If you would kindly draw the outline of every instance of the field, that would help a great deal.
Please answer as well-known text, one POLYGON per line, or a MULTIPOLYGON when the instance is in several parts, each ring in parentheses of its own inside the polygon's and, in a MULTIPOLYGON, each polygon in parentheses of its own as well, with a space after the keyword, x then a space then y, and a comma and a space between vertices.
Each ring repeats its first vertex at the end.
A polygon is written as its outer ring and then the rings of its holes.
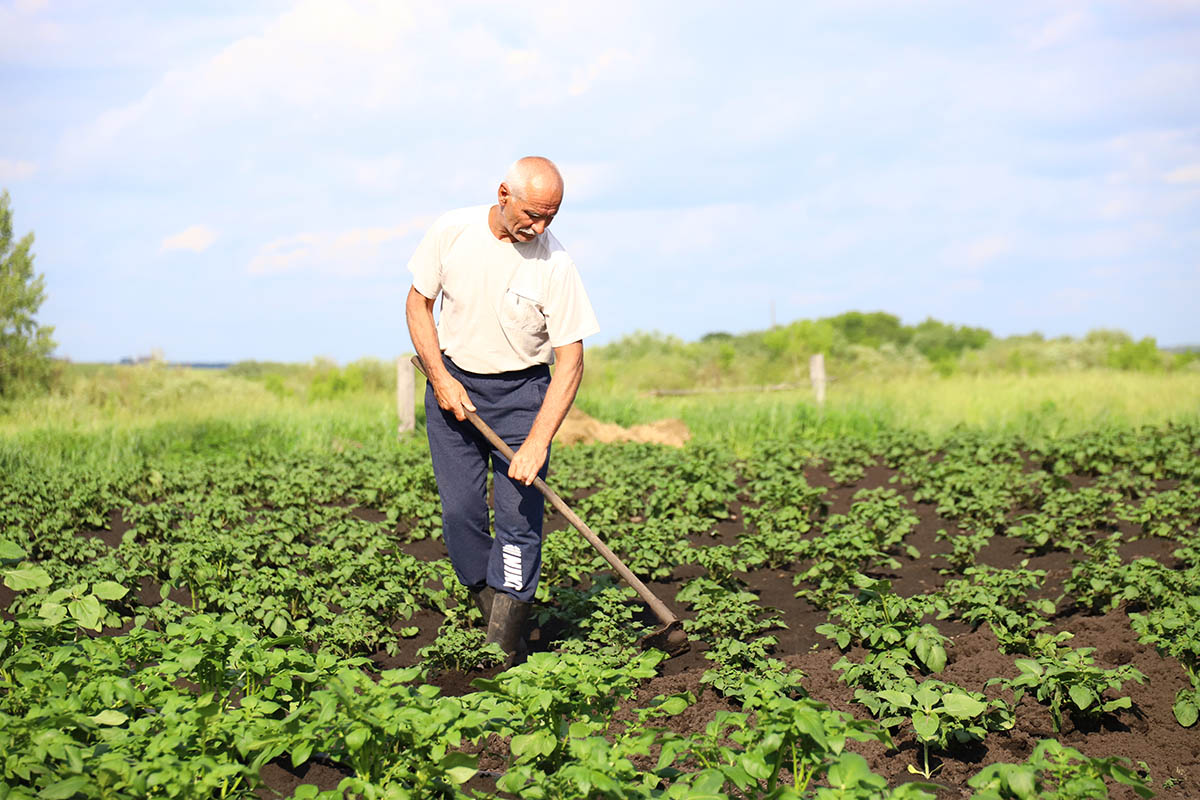
POLYGON ((823 412, 796 395, 659 400, 584 391, 583 408, 624 424, 671 412, 684 418, 697 436, 686 449, 636 444, 557 447, 549 482, 682 617, 694 646, 675 660, 632 647, 654 621, 560 517, 550 515, 528 662, 501 673, 444 555, 436 490, 421 435, 396 439, 386 391, 360 391, 312 403, 234 376, 130 372, 88 378, 71 393, 6 409, 0 420, 0 559, 0 798, 167 797, 981 797, 1200 797, 1200 404, 1194 376, 1093 374, 990 382, 975 377, 843 387, 823 412))

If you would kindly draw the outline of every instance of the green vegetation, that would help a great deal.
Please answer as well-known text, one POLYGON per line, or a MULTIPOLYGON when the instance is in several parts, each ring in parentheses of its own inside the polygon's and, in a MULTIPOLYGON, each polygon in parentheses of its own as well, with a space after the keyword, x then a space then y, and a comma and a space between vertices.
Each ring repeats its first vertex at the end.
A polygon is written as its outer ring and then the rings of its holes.
POLYGON ((877 379, 916 375, 989 375, 999 373, 1027 375, 1102 369, 1151 373, 1196 370, 1200 352, 1185 349, 1175 353, 1160 350, 1152 337, 1136 341, 1123 331, 1096 329, 1081 339, 1066 337, 1047 339, 1038 333, 1000 338, 983 329, 959 326, 928 319, 914 326, 903 325, 897 317, 883 312, 865 313, 855 311, 817 320, 803 320, 765 330, 740 334, 710 333, 694 343, 655 333, 635 333, 605 346, 589 350, 589 369, 600 374, 595 385, 605 392, 619 389, 640 391, 771 385, 808 382, 808 357, 821 352, 827 359, 827 372, 840 381, 868 375, 877 379))
POLYGON ((0 397, 10 396, 22 391, 30 391, 48 384, 52 373, 49 357, 55 346, 52 327, 38 324, 34 317, 45 299, 44 276, 34 273, 33 234, 29 233, 14 242, 10 196, 6 190, 0 193, 0 397))
POLYGON ((1107 780, 1129 786, 1142 798, 1154 796, 1145 779, 1129 767, 1128 763, 1118 758, 1093 758, 1054 740, 1041 740, 1028 761, 1022 764, 999 763, 991 765, 969 780, 969 785, 977 790, 972 800, 1085 800, 1108 797, 1107 780))
MULTIPOLYGON (((395 437, 394 365, 371 361, 296 365, 245 363, 226 371, 65 365, 46 395, 7 397, 0 406, 0 570, 7 600, 0 628, 0 797, 254 797, 265 765, 333 761, 349 774, 335 791, 301 787, 296 798, 465 796, 487 749, 499 792, 528 797, 927 798, 921 784, 889 786, 856 751, 856 742, 908 743, 895 754, 924 778, 1015 724, 1036 703, 1065 731, 1074 720, 1135 714, 1130 690, 1143 676, 1131 667, 1095 663, 1091 649, 1071 649, 1054 613, 1128 612, 1133 635, 1180 665, 1173 729, 1191 736, 1200 717, 1199 582, 1200 373, 1176 363, 1150 373, 1104 366, 1036 373, 917 370, 886 377, 863 373, 836 382, 822 411, 805 391, 649 398, 604 385, 604 352, 591 361, 581 404, 606 419, 632 423, 677 413, 696 434, 686 449, 636 444, 556 448, 552 482, 637 572, 658 580, 674 577, 686 631, 707 649, 688 691, 650 698, 645 683, 661 669, 662 655, 633 649, 648 626, 641 608, 578 535, 555 528, 547 537, 536 618, 557 635, 554 648, 453 698, 432 684, 441 674, 492 663, 475 610, 444 559, 415 557, 440 528, 440 507, 422 436, 395 437), (822 613, 815 630, 844 651, 835 668, 854 693, 857 719, 806 695, 806 677, 780 649, 784 616, 751 591, 748 572, 768 572, 822 613), (957 652, 941 621, 990 628, 1011 665, 1003 696, 946 682, 957 652), (988 542, 1005 537, 1033 558, 1055 553, 1072 562, 1057 602, 1040 594, 1047 574, 1022 563, 1002 568, 977 563, 988 542), (906 569, 931 558, 946 580, 938 591, 899 595, 885 575, 906 569), (1142 539, 1168 540, 1174 561, 1127 557, 1120 546, 1142 539), (936 552, 919 552, 911 540, 930 513, 937 517, 936 552), (893 477, 887 487, 853 488, 881 469, 893 477), (403 654, 405 668, 383 671, 375 663, 403 654), (722 710, 697 712, 711 692, 722 710)), ((1120 759, 1095 759, 1051 741, 1025 762, 972 770, 979 797, 1105 797, 1114 783, 1145 791, 1147 780, 1120 759)), ((959 365, 999 344, 980 332, 927 325, 909 331, 877 315, 849 316, 827 329, 868 349, 908 336, 904 346, 959 365)))

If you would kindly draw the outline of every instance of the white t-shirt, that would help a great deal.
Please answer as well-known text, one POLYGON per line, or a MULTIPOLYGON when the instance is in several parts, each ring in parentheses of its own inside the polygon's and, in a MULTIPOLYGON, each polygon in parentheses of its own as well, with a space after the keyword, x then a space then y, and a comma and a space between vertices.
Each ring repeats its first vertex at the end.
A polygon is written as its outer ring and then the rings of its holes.
POLYGON ((433 300, 441 293, 442 303, 437 329, 441 350, 465 371, 487 374, 519 370, 538 364, 553 364, 553 348, 578 341, 600 330, 575 264, 557 239, 547 230, 528 243, 508 243, 495 238, 488 224, 489 205, 449 211, 433 223, 408 264, 416 291, 433 300))

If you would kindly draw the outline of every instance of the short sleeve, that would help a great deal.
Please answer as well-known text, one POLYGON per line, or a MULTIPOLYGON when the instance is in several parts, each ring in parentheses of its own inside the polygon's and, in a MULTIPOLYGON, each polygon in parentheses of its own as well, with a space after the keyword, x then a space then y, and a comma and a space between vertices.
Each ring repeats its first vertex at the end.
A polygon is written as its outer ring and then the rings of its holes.
POLYGON ((572 343, 599 332, 599 325, 574 262, 562 253, 551 271, 548 296, 543 306, 551 347, 558 347, 572 343))
POLYGON ((436 299, 442 287, 442 274, 440 246, 441 219, 433 224, 425 234, 409 262, 408 267, 413 276, 413 286, 420 294, 429 299, 436 299))

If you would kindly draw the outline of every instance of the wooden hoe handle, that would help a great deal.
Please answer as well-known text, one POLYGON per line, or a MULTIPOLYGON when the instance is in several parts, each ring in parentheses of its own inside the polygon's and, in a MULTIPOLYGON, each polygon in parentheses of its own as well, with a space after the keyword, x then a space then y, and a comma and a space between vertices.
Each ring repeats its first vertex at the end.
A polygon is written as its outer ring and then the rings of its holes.
MULTIPOLYGON (((605 560, 637 593, 665 626, 677 621, 677 616, 655 595, 583 521, 565 502, 562 498, 539 477, 535 477, 532 485, 538 489, 556 510, 560 512, 600 554, 605 560)), ((492 445, 511 461, 515 453, 476 413, 468 410, 464 406, 463 411, 467 418, 485 437, 492 445)), ((414 355, 411 360, 416 369, 428 378, 426 371, 419 355, 414 355)))

